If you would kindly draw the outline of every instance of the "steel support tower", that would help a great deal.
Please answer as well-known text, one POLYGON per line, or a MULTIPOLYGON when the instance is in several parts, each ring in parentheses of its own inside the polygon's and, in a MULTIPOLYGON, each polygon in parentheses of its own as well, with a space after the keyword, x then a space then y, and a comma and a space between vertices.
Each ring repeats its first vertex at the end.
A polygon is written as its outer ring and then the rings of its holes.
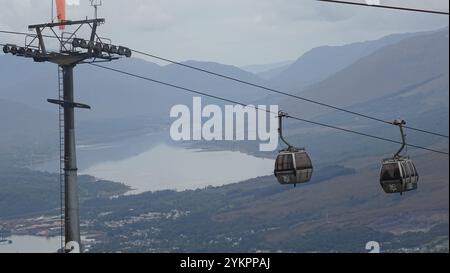
POLYGON ((63 251, 74 253, 83 251, 80 233, 79 199, 78 192, 75 129, 75 108, 91 109, 88 105, 75 102, 74 97, 74 68, 79 64, 87 63, 108 62, 117 59, 121 56, 131 57, 131 50, 125 47, 112 45, 109 39, 101 38, 97 35, 97 27, 105 22, 104 18, 78 21, 67 21, 35 25, 30 25, 29 29, 37 33, 28 35, 25 40, 25 46, 21 47, 9 43, 3 47, 4 53, 10 53, 16 56, 32 58, 36 62, 48 62, 57 64, 62 72, 60 86, 62 93, 58 99, 48 99, 48 102, 59 105, 62 113, 60 117, 60 147, 64 149, 61 158, 64 176, 64 234, 65 242, 63 251), (88 40, 77 38, 77 34, 83 26, 89 26, 90 36, 88 40), (58 43, 59 51, 48 52, 45 41, 49 38, 58 43), (76 29, 74 33, 62 32, 59 36, 54 29, 64 27, 73 25, 76 29), (50 31, 50 35, 43 35, 45 30, 50 31))

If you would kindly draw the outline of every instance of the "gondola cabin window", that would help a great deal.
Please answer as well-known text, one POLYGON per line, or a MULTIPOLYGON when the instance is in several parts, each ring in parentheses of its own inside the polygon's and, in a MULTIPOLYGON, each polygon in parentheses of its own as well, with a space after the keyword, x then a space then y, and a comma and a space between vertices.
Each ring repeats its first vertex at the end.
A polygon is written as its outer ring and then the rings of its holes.
POLYGON ((396 180, 401 179, 401 176, 400 171, 398 167, 398 163, 390 163, 392 164, 387 164, 384 166, 383 167, 382 180, 396 180))
POLYGON ((297 169, 305 169, 312 168, 311 160, 310 159, 307 155, 306 153, 296 153, 295 156, 297 167, 297 169))
POLYGON ((277 167, 276 169, 280 171, 291 170, 295 169, 294 168, 292 156, 291 154, 288 154, 284 155, 279 155, 279 159, 277 161, 277 167))

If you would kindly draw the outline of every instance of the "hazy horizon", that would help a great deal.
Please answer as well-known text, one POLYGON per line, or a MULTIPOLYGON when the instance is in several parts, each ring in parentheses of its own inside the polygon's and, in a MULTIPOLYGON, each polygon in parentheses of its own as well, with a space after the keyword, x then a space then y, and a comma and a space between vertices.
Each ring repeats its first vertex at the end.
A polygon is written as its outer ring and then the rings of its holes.
MULTIPOLYGON (((138 0, 128 1, 118 1, 108 0, 100 7, 99 16, 106 18, 106 23, 100 27, 100 35, 111 38, 113 42, 180 61, 193 60, 217 62, 241 67, 250 65, 269 64, 287 60, 294 60, 312 48, 324 45, 332 46, 377 39, 390 34, 433 30, 448 26, 448 16, 444 16, 340 5, 309 0, 293 1, 248 0, 244 1, 209 1, 205 0, 185 1, 178 0, 164 1, 159 0, 149 1, 138 0), (123 14, 134 14, 124 21, 123 14)), ((51 15, 50 4, 46 1, 12 1, 0 0, 0 30, 26 31, 29 24, 49 22, 51 15)), ((79 6, 69 6, 67 12, 68 19, 79 19, 87 16, 92 17, 93 11, 88 2, 82 0, 79 6)), ((408 6, 448 11, 448 1, 433 0, 424 5, 422 1, 408 1, 408 6)), ((22 43, 24 37, 0 34, 0 42, 22 43)), ((385 0, 381 4, 403 5, 405 1, 385 0)))

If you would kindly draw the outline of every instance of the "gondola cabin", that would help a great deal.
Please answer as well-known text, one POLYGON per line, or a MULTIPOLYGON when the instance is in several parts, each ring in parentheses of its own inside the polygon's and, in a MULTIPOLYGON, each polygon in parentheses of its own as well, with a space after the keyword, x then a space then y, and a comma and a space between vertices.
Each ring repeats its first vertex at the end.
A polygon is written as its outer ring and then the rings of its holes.
POLYGON ((419 176, 413 161, 407 158, 391 158, 383 160, 382 165, 380 177, 380 183, 383 189, 387 193, 401 193, 409 191, 416 190, 418 185, 419 176))
POLYGON ((289 151, 281 151, 278 155, 275 164, 275 169, 274 173, 277 179, 280 184, 292 184, 294 185, 309 182, 311 179, 313 171, 313 168, 311 160, 308 154, 305 150, 289 151))

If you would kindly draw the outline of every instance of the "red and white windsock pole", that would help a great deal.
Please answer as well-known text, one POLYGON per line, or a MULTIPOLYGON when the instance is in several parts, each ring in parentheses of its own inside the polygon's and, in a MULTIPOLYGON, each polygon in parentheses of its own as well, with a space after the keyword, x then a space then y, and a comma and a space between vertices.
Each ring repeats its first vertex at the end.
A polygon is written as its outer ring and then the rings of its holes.
MULTIPOLYGON (((54 0, 56 1, 57 13, 57 18, 59 22, 62 22, 66 21, 66 4, 70 6, 76 6, 80 5, 80 0, 54 0)), ((63 26, 58 27, 62 30, 66 27, 64 26, 63 26)))

